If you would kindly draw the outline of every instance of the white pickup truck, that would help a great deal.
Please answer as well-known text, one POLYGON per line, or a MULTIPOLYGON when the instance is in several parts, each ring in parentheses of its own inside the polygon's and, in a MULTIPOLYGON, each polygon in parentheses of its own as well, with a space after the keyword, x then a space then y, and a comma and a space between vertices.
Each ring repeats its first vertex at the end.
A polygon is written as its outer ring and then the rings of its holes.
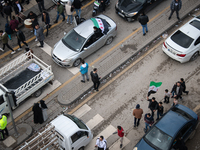
POLYGON ((52 81, 54 77, 52 70, 50 65, 48 65, 33 54, 30 51, 26 53, 19 56, 15 59, 0 69, 0 114, 5 114, 9 113, 8 105, 6 99, 6 93, 9 92, 13 93, 12 96, 12 101, 10 98, 9 100, 11 104, 12 109, 15 109, 18 105, 28 97, 30 96, 34 96, 36 97, 40 96, 42 92, 41 88, 46 84, 52 81))

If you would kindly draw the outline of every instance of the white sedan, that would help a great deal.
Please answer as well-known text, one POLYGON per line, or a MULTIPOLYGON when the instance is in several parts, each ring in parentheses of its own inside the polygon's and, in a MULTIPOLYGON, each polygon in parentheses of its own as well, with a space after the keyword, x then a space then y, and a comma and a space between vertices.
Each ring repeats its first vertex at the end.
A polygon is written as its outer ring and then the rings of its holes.
POLYGON ((170 36, 169 36, 163 44, 162 48, 164 52, 165 53, 170 57, 173 59, 174 59, 181 63, 185 63, 186 62, 195 60, 198 56, 200 52, 200 16, 196 17, 195 17, 188 22, 183 26, 176 31, 170 36))

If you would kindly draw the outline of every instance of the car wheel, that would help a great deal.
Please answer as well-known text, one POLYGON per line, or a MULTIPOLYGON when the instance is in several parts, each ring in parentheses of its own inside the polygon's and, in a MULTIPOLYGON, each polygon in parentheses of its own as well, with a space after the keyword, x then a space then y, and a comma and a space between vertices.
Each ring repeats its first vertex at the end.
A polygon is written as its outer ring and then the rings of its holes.
POLYGON ((84 150, 84 147, 82 147, 77 150, 84 150))
POLYGON ((79 59, 76 59, 73 64, 74 67, 76 67, 80 65, 81 61, 80 57, 79 59))
POLYGON ((113 37, 109 37, 106 42, 106 45, 108 45, 112 43, 113 39, 113 37))
POLYGON ((192 61, 196 60, 199 54, 198 50, 197 52, 194 53, 190 59, 190 61, 192 61))
POLYGON ((41 88, 39 89, 34 93, 34 97, 39 97, 42 93, 42 89, 41 88))

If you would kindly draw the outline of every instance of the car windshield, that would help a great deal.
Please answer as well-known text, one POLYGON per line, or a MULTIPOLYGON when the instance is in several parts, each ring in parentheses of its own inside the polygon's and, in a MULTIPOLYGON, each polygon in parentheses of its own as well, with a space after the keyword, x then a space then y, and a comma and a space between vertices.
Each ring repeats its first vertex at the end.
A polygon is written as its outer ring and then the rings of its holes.
POLYGON ((181 47, 188 48, 194 40, 194 39, 188 36, 179 30, 171 36, 172 41, 173 41, 177 44, 181 46, 181 47))
POLYGON ((67 35, 63 37, 62 41, 66 46, 75 51, 79 51, 84 43, 86 39, 78 34, 74 29, 70 31, 67 35))
POLYGON ((80 129, 84 129, 88 130, 87 126, 79 119, 77 117, 67 114, 65 114, 65 116, 71 119, 80 129))
POLYGON ((158 149, 165 150, 169 148, 172 140, 172 137, 171 137, 163 132, 155 126, 154 126, 148 134, 146 134, 144 138, 146 142, 151 144, 150 145, 154 146, 152 147, 157 147, 158 149))

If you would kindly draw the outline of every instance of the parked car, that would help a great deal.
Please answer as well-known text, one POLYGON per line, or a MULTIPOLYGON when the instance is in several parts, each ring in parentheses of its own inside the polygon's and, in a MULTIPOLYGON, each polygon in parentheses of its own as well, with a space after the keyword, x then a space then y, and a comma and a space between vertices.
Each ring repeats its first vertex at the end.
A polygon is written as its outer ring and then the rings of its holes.
POLYGON ((178 104, 171 108, 156 124, 152 126, 150 130, 146 133, 136 145, 133 150, 173 150, 173 146, 177 140, 181 137, 183 140, 185 142, 193 137, 196 131, 196 129, 199 123, 199 118, 196 113, 192 111, 192 110, 185 106, 178 104))
POLYGON ((70 31, 57 43, 55 45, 52 51, 52 55, 53 61, 62 67, 69 67, 73 66, 76 67, 81 63, 81 59, 85 58, 99 49, 103 46, 105 45, 109 45, 113 40, 117 33, 117 27, 115 22, 110 18, 104 15, 99 15, 99 16, 87 20, 80 24, 76 27, 70 31), (107 31, 106 35, 102 33, 100 37, 96 40, 93 39, 94 35, 94 30, 93 28, 97 22, 95 24, 94 20, 97 20, 101 22, 107 31))
POLYGON ((117 14, 126 20, 130 22, 136 20, 137 20, 138 16, 144 11, 148 9, 150 5, 155 6, 159 4, 162 0, 118 0, 118 1, 115 6, 116 12, 117 14))
POLYGON ((181 63, 185 63, 186 62, 195 60, 198 56, 200 52, 200 16, 196 17, 195 17, 188 22, 177 30, 170 36, 167 38, 163 44, 162 48, 164 52, 165 53, 170 57, 173 59, 174 59, 181 63))

